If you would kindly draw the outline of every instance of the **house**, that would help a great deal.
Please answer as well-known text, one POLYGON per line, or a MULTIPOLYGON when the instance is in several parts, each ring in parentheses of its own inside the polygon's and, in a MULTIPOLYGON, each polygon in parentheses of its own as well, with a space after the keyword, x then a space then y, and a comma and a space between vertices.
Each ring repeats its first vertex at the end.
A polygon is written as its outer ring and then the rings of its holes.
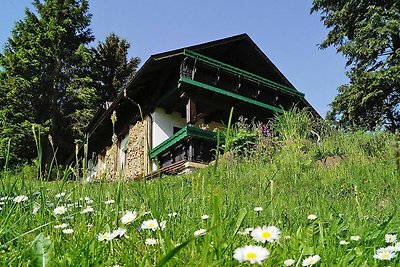
POLYGON ((256 45, 246 33, 236 36, 153 55, 148 59, 113 103, 106 108, 99 110, 86 129, 88 164, 87 180, 94 180, 103 177, 112 181, 122 173, 126 179, 136 179, 149 175, 158 168, 160 172, 173 173, 187 169, 201 167, 214 159, 216 144, 216 137, 213 130, 227 124, 231 108, 234 107, 233 121, 241 116, 265 122, 271 119, 274 115, 292 107, 307 108, 313 113, 319 116, 306 100, 303 93, 299 92, 256 45))

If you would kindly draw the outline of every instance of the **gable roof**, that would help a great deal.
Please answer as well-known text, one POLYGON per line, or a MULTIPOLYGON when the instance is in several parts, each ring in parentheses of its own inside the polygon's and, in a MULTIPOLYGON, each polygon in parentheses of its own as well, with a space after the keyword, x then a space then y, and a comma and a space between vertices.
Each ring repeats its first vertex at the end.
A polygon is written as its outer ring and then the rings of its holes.
POLYGON ((108 109, 100 109, 96 114, 87 127, 85 132, 90 136, 101 126, 104 136, 111 136, 112 132, 110 116, 114 110, 120 110, 124 109, 135 110, 125 118, 118 118, 117 124, 124 120, 132 121, 134 118, 139 119, 137 107, 131 107, 138 104, 148 112, 150 112, 152 107, 143 107, 149 98, 157 98, 169 88, 161 88, 170 81, 176 82, 180 77, 173 77, 179 69, 182 59, 186 56, 185 51, 190 51, 237 68, 264 78, 283 86, 299 94, 298 100, 302 103, 302 106, 308 107, 314 115, 319 116, 317 112, 312 107, 303 96, 305 95, 300 93, 252 40, 246 33, 230 37, 200 44, 151 55, 126 86, 124 91, 120 93, 108 109))

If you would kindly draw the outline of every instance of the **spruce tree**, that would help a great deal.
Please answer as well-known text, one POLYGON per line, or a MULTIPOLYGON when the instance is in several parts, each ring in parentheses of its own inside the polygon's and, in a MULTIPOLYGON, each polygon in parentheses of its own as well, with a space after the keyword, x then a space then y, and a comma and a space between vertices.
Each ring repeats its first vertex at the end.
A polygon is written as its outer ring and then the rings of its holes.
POLYGON ((53 156, 51 145, 47 138, 49 134, 57 152, 57 157, 62 162, 74 151, 74 138, 80 138, 82 126, 91 116, 97 104, 96 94, 91 76, 91 69, 92 55, 86 46, 94 39, 89 27, 91 16, 87 0, 35 0, 33 3, 34 11, 26 10, 25 18, 17 22, 0 58, 1 71, 0 76, 0 163, 5 161, 6 144, 11 140, 12 161, 16 163, 32 159, 36 156, 35 145, 32 132, 32 124, 41 128, 42 135, 43 157, 44 162, 49 162, 53 156))
POLYGON ((127 58, 130 45, 126 40, 117 36, 117 35, 113 33, 106 37, 104 42, 99 43, 95 50, 95 59, 96 63, 94 64, 95 70, 95 75, 97 83, 97 89, 101 98, 102 102, 113 101, 136 71, 140 60, 137 56, 129 59, 127 58))

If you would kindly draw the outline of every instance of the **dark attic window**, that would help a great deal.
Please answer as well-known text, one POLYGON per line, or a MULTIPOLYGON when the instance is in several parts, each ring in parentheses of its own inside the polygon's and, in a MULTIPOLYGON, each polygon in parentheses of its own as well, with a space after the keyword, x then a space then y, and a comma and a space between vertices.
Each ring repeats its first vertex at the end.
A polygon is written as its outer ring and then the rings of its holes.
POLYGON ((177 127, 173 127, 173 134, 177 133, 178 131, 182 129, 182 128, 177 127))

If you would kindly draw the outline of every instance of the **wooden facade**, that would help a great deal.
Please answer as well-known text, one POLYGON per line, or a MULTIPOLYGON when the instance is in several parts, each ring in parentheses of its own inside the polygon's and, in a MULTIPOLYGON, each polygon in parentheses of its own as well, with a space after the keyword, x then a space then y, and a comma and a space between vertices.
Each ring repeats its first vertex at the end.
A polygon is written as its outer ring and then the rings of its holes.
MULTIPOLYGON (((216 138, 214 132, 200 129, 199 124, 226 125, 231 108, 235 108, 233 120, 244 117, 263 122, 267 122, 276 114, 295 106, 308 109, 317 116, 319 116, 303 96, 279 71, 246 34, 243 34, 211 42, 167 52, 151 56, 133 78, 124 91, 107 109, 100 110, 87 128, 87 136, 89 152, 94 158, 105 153, 106 148, 112 145, 111 136, 115 133, 118 140, 122 140, 131 126, 141 121, 147 121, 148 155, 153 161, 158 161, 158 168, 167 169, 169 165, 182 167, 182 162, 208 163, 214 159, 216 144, 216 138), (110 119, 112 112, 116 112, 118 120, 113 127, 110 119), (170 119, 171 123, 164 122, 170 119)), ((141 176, 147 176, 152 168, 148 168, 141 176)))

